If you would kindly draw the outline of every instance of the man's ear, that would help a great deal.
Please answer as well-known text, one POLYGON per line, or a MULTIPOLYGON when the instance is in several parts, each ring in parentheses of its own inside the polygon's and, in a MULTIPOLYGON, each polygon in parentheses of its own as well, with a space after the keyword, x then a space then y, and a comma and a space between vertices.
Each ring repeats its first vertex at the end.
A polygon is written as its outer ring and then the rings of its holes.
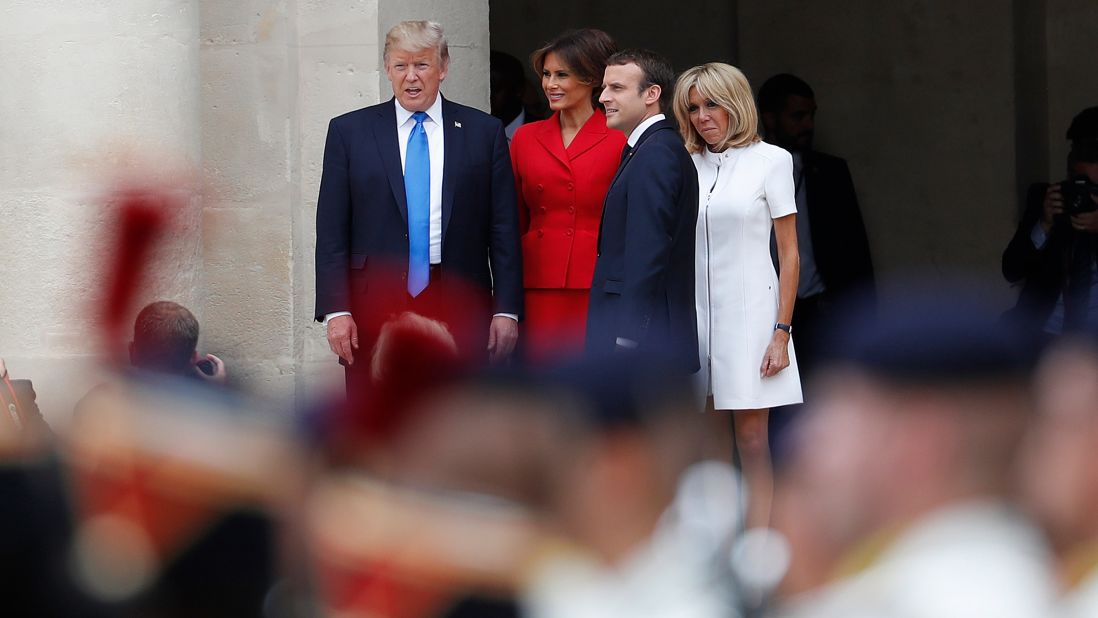
POLYGON ((658 103, 662 94, 662 87, 656 84, 654 84, 646 90, 644 100, 646 107, 658 103))
POLYGON ((443 82, 448 74, 450 63, 450 59, 446 58, 445 60, 441 60, 441 66, 439 82, 443 82))

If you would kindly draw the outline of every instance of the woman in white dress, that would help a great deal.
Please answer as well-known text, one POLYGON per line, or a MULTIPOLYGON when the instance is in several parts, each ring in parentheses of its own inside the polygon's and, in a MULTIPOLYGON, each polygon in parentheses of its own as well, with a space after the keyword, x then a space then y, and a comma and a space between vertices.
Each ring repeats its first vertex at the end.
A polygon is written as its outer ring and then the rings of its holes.
POLYGON ((698 172, 700 204, 697 228, 696 291, 700 362, 699 382, 707 389, 706 413, 718 423, 721 455, 731 458, 733 438, 750 495, 746 526, 767 526, 774 487, 767 432, 769 408, 803 401, 790 327, 799 276, 799 262, 795 218, 796 209, 792 157, 787 151, 761 141, 757 131, 758 116, 749 83, 739 69, 723 63, 709 63, 686 70, 677 81, 674 99, 675 115, 698 172), (778 250, 779 273, 775 272, 770 250, 772 229, 778 250), (727 413, 732 411, 731 433, 727 413))

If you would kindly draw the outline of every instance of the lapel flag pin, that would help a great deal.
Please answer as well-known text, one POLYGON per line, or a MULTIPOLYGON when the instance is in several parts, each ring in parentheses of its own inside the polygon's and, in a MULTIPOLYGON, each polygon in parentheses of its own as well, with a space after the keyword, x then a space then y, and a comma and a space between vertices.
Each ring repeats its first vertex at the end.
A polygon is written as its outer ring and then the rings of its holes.
POLYGON ((454 125, 457 128, 462 128, 462 124, 460 122, 456 121, 455 120, 454 125))

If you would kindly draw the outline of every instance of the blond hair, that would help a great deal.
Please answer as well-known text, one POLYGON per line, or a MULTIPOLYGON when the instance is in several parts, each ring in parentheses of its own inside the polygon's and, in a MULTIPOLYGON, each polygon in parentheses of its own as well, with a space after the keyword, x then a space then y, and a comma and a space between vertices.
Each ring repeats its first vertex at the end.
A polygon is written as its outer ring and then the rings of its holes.
POLYGON ((716 103, 728 113, 729 119, 727 132, 722 141, 712 147, 714 151, 722 151, 728 148, 743 147, 761 140, 758 134, 758 114, 749 82, 739 69, 725 63, 713 62, 691 68, 683 72, 678 79, 675 87, 673 107, 687 150, 692 153, 701 152, 707 145, 689 120, 689 91, 695 87, 701 96, 716 103))
POLYGON ((403 21, 392 27, 386 35, 383 52, 383 61, 387 66, 391 50, 396 49, 412 52, 428 49, 435 49, 444 68, 449 61, 448 45, 441 24, 433 21, 417 20, 415 21, 403 21))

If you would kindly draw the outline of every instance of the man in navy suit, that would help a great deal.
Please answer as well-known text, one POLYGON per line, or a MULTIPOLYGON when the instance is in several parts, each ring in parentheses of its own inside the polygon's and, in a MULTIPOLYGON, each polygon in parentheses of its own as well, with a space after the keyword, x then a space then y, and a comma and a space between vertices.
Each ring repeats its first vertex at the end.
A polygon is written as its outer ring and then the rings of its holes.
MULTIPOLYGON (((448 47, 440 24, 426 21, 407 21, 390 29, 384 45, 384 67, 393 87, 394 99, 340 116, 330 122, 324 156, 317 220, 315 320, 326 322, 328 344, 348 370, 349 381, 365 316, 380 306, 416 310, 416 301, 429 297, 442 279, 464 281, 490 295, 493 308, 484 315, 488 354, 494 362, 509 356, 517 340, 517 322, 522 311, 522 273, 515 190, 507 143, 501 122, 485 113, 447 100, 438 93, 449 66, 448 47)), ((364 332, 362 341, 367 356, 372 335, 364 332)), ((369 366, 368 359, 358 358, 358 366, 369 366)))
POLYGON ((646 342, 658 342, 661 350, 671 350, 676 364, 690 373, 699 370, 694 282, 695 232, 698 209, 698 176, 676 125, 662 113, 670 107, 674 74, 667 60, 647 50, 627 50, 608 58, 600 101, 605 108, 608 127, 624 132, 628 138, 622 162, 606 196, 600 232, 598 252, 589 305, 586 346, 589 353, 604 353, 616 349, 644 348, 646 342))

